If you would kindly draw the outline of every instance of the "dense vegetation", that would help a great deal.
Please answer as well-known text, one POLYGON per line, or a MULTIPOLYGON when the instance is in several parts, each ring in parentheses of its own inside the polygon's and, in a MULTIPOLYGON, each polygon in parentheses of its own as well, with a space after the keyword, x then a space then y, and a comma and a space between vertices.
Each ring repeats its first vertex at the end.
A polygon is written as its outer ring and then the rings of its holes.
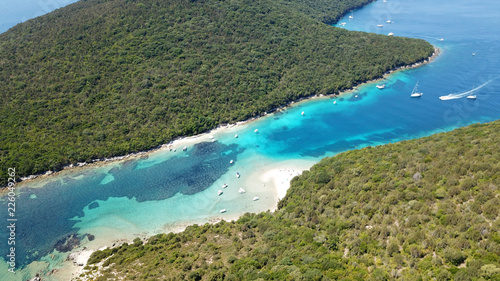
MULTIPOLYGON (((20 24, 0 36, 0 171, 6 171, 8 167, 16 167, 18 177, 60 169, 64 165, 146 150, 168 142, 176 137, 197 134, 222 124, 248 119, 303 97, 319 94, 331 94, 376 77, 390 69, 422 60, 432 54, 433 46, 421 40, 392 37, 343 30, 324 24, 336 19, 348 10, 372 0, 259 0, 207 0, 203 1, 173 0, 83 0, 43 16, 20 24)), ((0 172, 0 186, 6 184, 6 173, 0 172)))
POLYGON ((162 234, 151 237, 146 244, 137 238, 133 244, 94 252, 87 267, 90 277, 99 269, 102 275, 94 280, 113 280, 113 276, 120 276, 120 280, 387 280, 500 280, 500 153, 497 146, 500 136, 500 120, 489 124, 477 125, 416 140, 346 152, 323 160, 292 181, 286 197, 279 204, 279 209, 274 213, 246 214, 235 222, 221 222, 213 225, 193 226, 178 234, 162 234), (99 267, 94 264, 102 260, 103 264, 99 267))

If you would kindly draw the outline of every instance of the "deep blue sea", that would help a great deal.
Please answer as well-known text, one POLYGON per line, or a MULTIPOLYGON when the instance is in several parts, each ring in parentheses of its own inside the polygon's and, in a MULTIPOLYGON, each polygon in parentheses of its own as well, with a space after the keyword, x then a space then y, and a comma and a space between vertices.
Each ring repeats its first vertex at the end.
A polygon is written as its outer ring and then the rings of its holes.
POLYGON ((43 15, 54 10, 65 6, 72 3, 77 2, 77 0, 14 0, 16 1, 8 0, 0 0, 0 34, 6 31, 13 26, 17 24, 25 21, 29 19, 43 15))
MULTIPOLYGON (((54 251, 55 245, 73 232, 82 239, 82 246, 95 247, 106 241, 138 235, 152 235, 182 222, 204 223, 215 217, 228 218, 248 211, 257 212, 266 210, 278 200, 273 190, 266 190, 268 182, 258 177, 259 173, 295 161, 313 163, 343 151, 422 137, 479 122, 487 122, 500 119, 500 4, 497 0, 474 1, 456 0, 388 0, 376 2, 346 15, 339 23, 345 23, 339 28, 424 39, 440 49, 440 55, 430 63, 418 68, 395 72, 381 81, 364 84, 338 98, 324 97, 296 103, 283 112, 271 114, 249 123, 213 133, 214 141, 207 135, 187 143, 186 153, 178 144, 176 152, 164 150, 139 158, 98 167, 69 170, 55 176, 20 185, 17 189, 17 268, 25 268, 28 264, 44 272, 65 265, 48 255, 65 256, 54 251), (450 94, 460 94, 482 85, 486 85, 474 92, 478 99, 471 100, 464 97, 443 101, 438 97, 450 94), (411 99, 410 95, 417 81, 423 97, 411 99), (224 182, 229 185, 221 197, 216 194, 224 182), (84 237, 91 233, 96 239, 92 244, 84 237), (251 197, 259 194, 261 203, 253 203, 251 197), (246 188, 247 194, 238 194, 238 188, 246 188), (384 83, 386 89, 380 90, 374 86, 384 83), (223 215, 218 211, 223 208, 228 210, 223 215)), ((12 13, 12 18, 0 22, 3 31, 14 24, 32 16, 47 12, 41 8, 32 10, 33 3, 42 3, 56 8, 72 1, 25 1, 21 8, 12 13)), ((0 234, 0 256, 5 258, 7 254, 7 233, 3 230, 0 234)), ((7 221, 6 202, 4 197, 0 204, 0 221, 7 221)))

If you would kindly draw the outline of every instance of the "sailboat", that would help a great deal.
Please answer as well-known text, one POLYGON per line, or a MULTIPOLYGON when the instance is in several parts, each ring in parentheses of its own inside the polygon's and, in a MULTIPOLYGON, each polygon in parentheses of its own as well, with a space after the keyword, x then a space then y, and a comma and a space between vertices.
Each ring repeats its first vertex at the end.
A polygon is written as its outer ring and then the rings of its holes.
POLYGON ((413 97, 420 97, 424 94, 422 92, 418 92, 418 80, 410 96, 413 97))
POLYGON ((353 19, 353 12, 351 10, 351 16, 350 14, 349 19, 353 19))

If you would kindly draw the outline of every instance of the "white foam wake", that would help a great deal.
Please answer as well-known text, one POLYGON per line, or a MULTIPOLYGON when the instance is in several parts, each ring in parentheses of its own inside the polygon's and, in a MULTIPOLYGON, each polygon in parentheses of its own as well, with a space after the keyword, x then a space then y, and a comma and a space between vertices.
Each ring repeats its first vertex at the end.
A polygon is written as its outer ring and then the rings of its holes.
POLYGON ((456 94, 451 94, 444 96, 438 97, 442 100, 445 100, 456 99, 464 97, 484 87, 492 81, 495 79, 492 79, 488 81, 477 87, 465 92, 456 94))

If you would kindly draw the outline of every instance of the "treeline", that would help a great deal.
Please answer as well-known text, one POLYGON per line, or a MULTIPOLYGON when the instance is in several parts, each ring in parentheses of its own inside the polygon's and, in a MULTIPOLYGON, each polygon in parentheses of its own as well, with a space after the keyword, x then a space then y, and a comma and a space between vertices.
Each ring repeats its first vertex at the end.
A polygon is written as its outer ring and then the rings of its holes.
POLYGON ((191 226, 181 233, 160 234, 152 237, 145 243, 138 239, 132 244, 93 252, 82 278, 92 276, 97 280, 420 280, 500 280, 500 153, 497 148, 500 137, 500 120, 492 123, 472 126, 416 140, 346 152, 323 160, 293 180, 285 198, 279 202, 279 209, 274 213, 246 214, 237 221, 191 226))
MULTIPOLYGON (((348 31, 329 26, 315 18, 329 14, 335 19, 350 8, 370 2, 363 0, 342 1, 338 0, 310 1, 288 0, 176 1, 91 0, 79 2, 18 25, 0 35, 0 171, 15 166, 20 177, 59 169, 64 165, 150 149, 180 136, 194 135, 222 124, 243 120, 260 115, 297 99, 318 94, 331 94, 376 77, 388 70, 424 59, 432 55, 433 47, 424 41, 348 31)), ((0 186, 6 184, 6 173, 0 172, 0 186)))

